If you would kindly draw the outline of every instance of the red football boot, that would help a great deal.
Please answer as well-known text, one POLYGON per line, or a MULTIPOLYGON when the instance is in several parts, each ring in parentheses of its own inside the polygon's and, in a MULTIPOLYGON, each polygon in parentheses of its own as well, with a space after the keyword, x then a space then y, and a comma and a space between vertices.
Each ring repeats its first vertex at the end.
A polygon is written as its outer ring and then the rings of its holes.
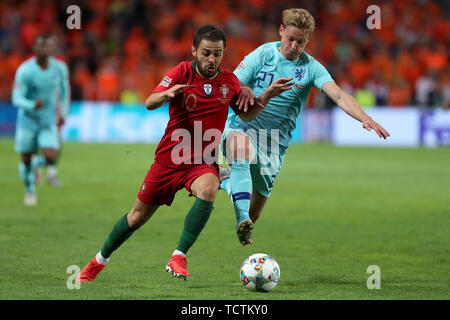
POLYGON ((100 264, 97 261, 95 257, 81 270, 77 278, 78 283, 79 282, 83 282, 94 281, 95 279, 99 273, 106 265, 100 264))
POLYGON ((187 280, 190 276, 189 272, 187 270, 187 262, 186 258, 181 255, 173 255, 169 260, 166 266, 166 272, 170 272, 173 276, 187 280))

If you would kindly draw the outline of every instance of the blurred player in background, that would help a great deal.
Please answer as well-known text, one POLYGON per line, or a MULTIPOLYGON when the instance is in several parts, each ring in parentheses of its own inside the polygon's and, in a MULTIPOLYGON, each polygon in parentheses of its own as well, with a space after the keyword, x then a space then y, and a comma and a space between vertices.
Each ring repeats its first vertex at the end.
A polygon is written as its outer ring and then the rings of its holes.
POLYGON ((279 28, 280 41, 263 44, 244 58, 234 72, 243 85, 248 85, 257 96, 268 87, 274 79, 281 77, 294 77, 294 88, 271 100, 266 107, 256 119, 250 122, 244 122, 237 114, 229 118, 223 137, 224 153, 232 170, 221 169, 221 188, 226 190, 233 202, 237 222, 236 231, 242 245, 251 244, 253 224, 259 217, 269 197, 275 180, 281 167, 299 115, 307 100, 310 89, 314 86, 323 92, 350 116, 362 123, 363 128, 375 131, 380 138, 386 139, 389 135, 387 131, 367 115, 353 97, 342 90, 334 81, 326 69, 316 60, 304 51, 307 44, 315 28, 314 18, 306 9, 288 9, 283 11, 281 24, 279 28), (267 138, 262 141, 253 135, 246 134, 250 128, 257 132, 267 129, 267 138))
POLYGON ((226 37, 222 30, 214 26, 206 25, 197 29, 192 48, 192 54, 195 60, 191 62, 183 62, 169 71, 145 102, 147 109, 154 110, 170 100, 169 109, 170 118, 164 134, 155 152, 155 160, 147 174, 138 193, 137 199, 131 211, 118 220, 100 251, 79 274, 78 281, 93 281, 109 260, 112 253, 140 227, 147 222, 161 205, 170 206, 177 191, 184 188, 196 199, 185 219, 183 231, 177 247, 167 264, 166 271, 171 272, 174 276, 187 279, 190 275, 187 269, 186 254, 198 237, 209 218, 213 208, 213 203, 220 184, 216 155, 230 106, 246 121, 253 119, 259 114, 270 98, 290 89, 289 79, 278 79, 261 94, 256 103, 242 115, 236 105, 248 90, 242 90, 238 79, 231 71, 220 67, 226 47, 226 37), (214 155, 212 161, 207 161, 205 154, 209 150, 214 155))
POLYGON ((48 180, 57 180, 57 170, 55 165, 60 145, 57 124, 57 96, 61 96, 61 118, 64 120, 68 113, 69 105, 68 96, 69 92, 68 73, 67 66, 51 56, 54 49, 54 36, 47 34, 43 34, 36 37, 33 49, 35 56, 22 63, 16 71, 12 96, 12 103, 18 110, 15 139, 15 151, 22 155, 19 165, 19 174, 25 186, 25 196, 24 201, 25 205, 37 205, 37 199, 35 181, 35 171, 32 166, 32 155, 42 151, 47 168, 48 180))
MULTIPOLYGON (((65 122, 65 117, 63 117, 63 110, 68 114, 70 110, 70 88, 68 66, 62 58, 52 55, 56 60, 56 62, 62 64, 61 69, 63 73, 63 82, 60 89, 57 93, 56 113, 57 119, 58 137, 60 146, 59 147, 57 157, 53 165, 48 166, 47 175, 47 182, 53 186, 60 186, 61 182, 56 174, 56 168, 62 152, 62 133, 61 135, 62 128, 65 122)), ((32 156, 32 168, 35 172, 36 185, 41 182, 42 174, 41 168, 47 167, 47 162, 45 157, 41 152, 32 156)), ((51 35, 52 53, 55 53, 57 49, 57 39, 56 35, 51 35)))

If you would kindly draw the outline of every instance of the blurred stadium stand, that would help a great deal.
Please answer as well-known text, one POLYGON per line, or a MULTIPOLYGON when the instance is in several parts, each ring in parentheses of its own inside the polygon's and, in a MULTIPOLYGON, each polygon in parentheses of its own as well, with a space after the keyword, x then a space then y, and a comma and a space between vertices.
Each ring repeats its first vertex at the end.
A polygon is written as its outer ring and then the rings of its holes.
MULTIPOLYGON (((450 97, 450 69, 448 63, 448 49, 450 45, 450 26, 448 1, 414 0, 372 1, 360 0, 307 0, 299 1, 261 0, 216 0, 212 1, 134 0, 59 1, 43 0, 13 1, 1 0, 0 8, 0 101, 9 101, 15 72, 20 63, 30 56, 34 37, 41 32, 51 32, 58 36, 58 54, 70 65, 72 100, 113 101, 136 104, 144 100, 166 71, 182 60, 190 60, 190 48, 194 32, 198 26, 208 23, 217 24, 225 30, 228 37, 227 51, 223 65, 233 70, 243 57, 264 42, 278 40, 278 28, 281 10, 292 7, 302 7, 308 9, 316 19, 316 29, 306 51, 324 64, 338 83, 348 92, 355 95, 363 106, 419 106, 448 108, 450 97), (375 3, 381 7, 381 30, 368 30, 366 26, 366 7, 375 3), (66 8, 74 3, 81 8, 81 30, 68 30, 66 8)), ((333 104, 315 88, 311 93, 307 107, 330 108, 333 104)))

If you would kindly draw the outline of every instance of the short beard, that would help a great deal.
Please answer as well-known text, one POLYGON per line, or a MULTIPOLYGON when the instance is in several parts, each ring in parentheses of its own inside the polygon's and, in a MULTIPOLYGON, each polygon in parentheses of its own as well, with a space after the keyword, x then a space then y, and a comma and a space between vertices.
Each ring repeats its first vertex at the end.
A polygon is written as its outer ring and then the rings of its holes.
MULTIPOLYGON (((201 76, 203 76, 203 77, 208 79, 212 77, 216 74, 217 74, 217 69, 216 72, 215 71, 214 75, 210 76, 206 75, 202 69, 201 70, 200 64, 196 56, 195 60, 195 64, 196 62, 197 69, 201 76)), ((220 68, 220 65, 219 66, 220 68)))

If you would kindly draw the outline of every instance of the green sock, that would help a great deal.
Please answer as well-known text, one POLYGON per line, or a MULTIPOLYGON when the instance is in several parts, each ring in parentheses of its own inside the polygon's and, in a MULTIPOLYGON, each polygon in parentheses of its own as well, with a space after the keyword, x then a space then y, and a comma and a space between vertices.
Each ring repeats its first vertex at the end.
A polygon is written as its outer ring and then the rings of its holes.
POLYGON ((130 237, 135 230, 130 228, 127 221, 127 214, 120 218, 114 226, 105 243, 101 250, 101 253, 104 258, 109 258, 114 251, 123 243, 130 237))
POLYGON ((179 243, 176 249, 185 253, 186 253, 193 244, 198 237, 202 230, 206 224, 209 218, 213 208, 213 202, 206 201, 201 199, 197 198, 194 203, 192 207, 188 213, 185 220, 184 227, 179 243))

